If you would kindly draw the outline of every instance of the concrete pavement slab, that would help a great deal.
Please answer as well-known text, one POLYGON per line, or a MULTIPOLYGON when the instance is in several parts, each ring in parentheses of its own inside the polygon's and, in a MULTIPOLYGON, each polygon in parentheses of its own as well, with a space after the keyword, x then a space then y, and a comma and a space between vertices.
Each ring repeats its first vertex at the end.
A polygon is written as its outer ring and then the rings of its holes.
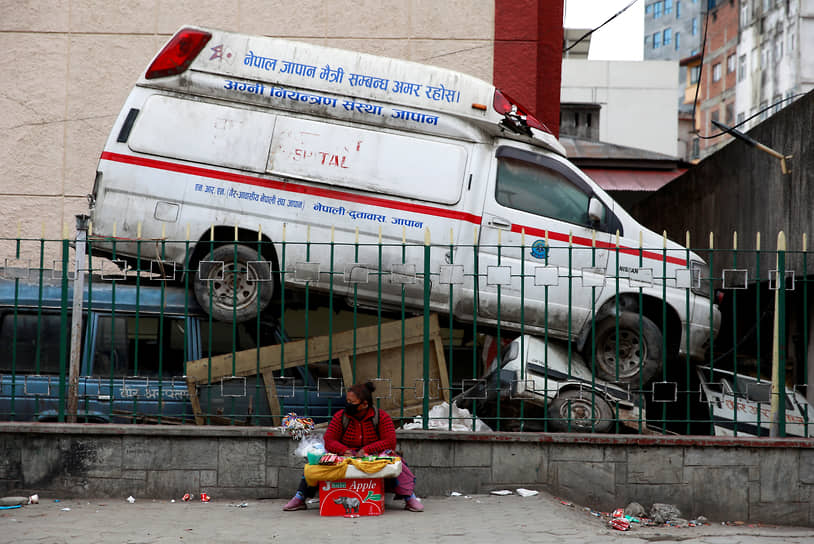
POLYGON ((0 512, 0 541, 18 544, 41 543, 125 543, 156 544, 183 542, 201 544, 212 542, 247 543, 282 543, 350 540, 357 544, 391 542, 439 542, 444 543, 505 542, 573 544, 588 542, 642 544, 651 542, 693 544, 814 543, 814 528, 751 526, 724 526, 719 523, 698 527, 636 527, 627 533, 614 530, 604 521, 578 505, 569 506, 551 495, 541 493, 532 497, 484 495, 424 498, 426 512, 420 513, 406 512, 401 501, 389 501, 383 516, 358 518, 320 517, 316 503, 304 511, 285 512, 281 510, 285 500, 263 500, 241 501, 219 500, 215 496, 210 503, 154 500, 136 498, 135 503, 108 499, 91 500, 40 498, 40 504, 0 512))

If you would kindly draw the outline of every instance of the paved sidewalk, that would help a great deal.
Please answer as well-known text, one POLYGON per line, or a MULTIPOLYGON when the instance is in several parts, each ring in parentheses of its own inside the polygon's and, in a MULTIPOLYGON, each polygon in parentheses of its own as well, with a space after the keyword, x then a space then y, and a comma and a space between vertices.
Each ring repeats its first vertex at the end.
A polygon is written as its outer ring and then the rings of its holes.
POLYGON ((485 542, 503 544, 511 542, 571 544, 597 542, 634 544, 651 542, 693 544, 814 543, 814 528, 732 526, 713 525, 691 528, 651 527, 622 532, 610 528, 601 520, 578 506, 568 507, 546 493, 531 497, 482 495, 467 497, 436 497, 424 499, 425 513, 404 512, 402 502, 388 503, 384 516, 350 519, 339 517, 320 517, 316 504, 306 511, 281 512, 284 500, 248 501, 244 508, 240 503, 214 499, 210 503, 155 501, 138 498, 134 504, 116 499, 54 501, 44 497, 39 504, 0 512, 0 541, 18 544, 39 543, 135 543, 144 544, 178 542, 201 544, 213 542, 232 543, 308 543, 349 541, 355 544, 392 542, 451 543, 485 542))

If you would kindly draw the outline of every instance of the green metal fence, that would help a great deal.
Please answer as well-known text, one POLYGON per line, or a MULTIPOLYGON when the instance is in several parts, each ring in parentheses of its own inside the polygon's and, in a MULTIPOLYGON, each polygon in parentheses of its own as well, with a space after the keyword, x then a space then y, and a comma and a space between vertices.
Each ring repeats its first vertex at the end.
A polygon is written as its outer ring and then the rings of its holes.
MULTIPOLYGON (((494 430, 809 436, 810 406, 806 400, 808 335, 808 252, 804 236, 800 250, 761 249, 759 235, 752 249, 715 247, 711 235, 709 245, 691 250, 707 261, 702 270, 667 273, 668 249, 636 247, 642 268, 645 254, 663 255, 658 265, 634 271, 620 271, 620 247, 567 247, 567 265, 552 272, 546 242, 529 265, 530 245, 455 244, 426 237, 424 243, 345 240, 270 240, 237 228, 212 229, 205 240, 122 240, 89 236, 85 259, 76 259, 77 240, 66 232, 62 239, 18 238, 0 240, 5 256, 0 281, 0 345, 4 353, 0 367, 0 420, 277 425, 287 412, 324 422, 343 405, 347 385, 373 379, 377 403, 402 423, 416 423, 420 428, 477 429, 480 420, 494 430), (675 312, 699 312, 699 293, 719 303, 720 329, 716 339, 708 332, 706 351, 694 358, 690 355, 691 322, 676 322, 675 312), (74 288, 83 279, 82 319, 74 319, 74 288), (601 291, 614 294, 610 308, 595 306, 601 291), (591 300, 586 316, 580 321, 577 300, 591 300), (598 273, 600 251, 610 265, 598 273), (493 259, 487 267, 478 261, 487 253, 493 259), (169 256, 182 254, 189 258, 178 264, 169 256), (675 292, 682 292, 681 308, 676 309, 675 292), (419 341, 409 332, 420 323, 419 341)), ((703 318, 711 330, 718 321, 714 309, 703 318)))

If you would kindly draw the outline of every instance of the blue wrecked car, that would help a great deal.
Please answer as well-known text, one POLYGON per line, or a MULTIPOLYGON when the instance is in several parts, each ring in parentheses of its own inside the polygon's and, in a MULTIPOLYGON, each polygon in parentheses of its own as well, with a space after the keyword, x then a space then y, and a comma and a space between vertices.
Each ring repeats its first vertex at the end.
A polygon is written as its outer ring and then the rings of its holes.
MULTIPOLYGON (((182 288, 144 282, 139 285, 88 278, 85 282, 82 326, 81 367, 78 386, 78 421, 132 423, 193 423, 194 419, 185 372, 186 362, 285 341, 285 335, 275 321, 248 322, 235 324, 213 321, 182 288)), ((61 279, 49 269, 9 274, 0 269, 0 406, 0 421, 57 421, 67 396, 69 345, 60 339, 70 337, 73 285, 70 281, 64 302, 61 279), (62 317, 62 304, 67 306, 67 320, 62 317)), ((275 374, 293 393, 279 398, 280 413, 271 414, 262 376, 213 382, 192 389, 198 396, 204 422, 212 424, 273 425, 289 411, 324 422, 341 404, 341 393, 316 392, 320 366, 311 364, 311 368, 294 367, 275 374)))

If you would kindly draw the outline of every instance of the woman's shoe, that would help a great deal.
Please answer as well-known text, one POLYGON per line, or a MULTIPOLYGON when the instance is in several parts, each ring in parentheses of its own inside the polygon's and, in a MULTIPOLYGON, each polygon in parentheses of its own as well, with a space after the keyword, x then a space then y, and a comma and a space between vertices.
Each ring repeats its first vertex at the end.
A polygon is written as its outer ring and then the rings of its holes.
POLYGON ((283 511, 290 511, 303 510, 308 508, 304 500, 300 498, 295 496, 283 507, 283 511))
POLYGON ((405 504, 405 509, 409 511, 416 512, 424 512, 424 506, 417 498, 413 497, 413 498, 406 499, 405 504))

